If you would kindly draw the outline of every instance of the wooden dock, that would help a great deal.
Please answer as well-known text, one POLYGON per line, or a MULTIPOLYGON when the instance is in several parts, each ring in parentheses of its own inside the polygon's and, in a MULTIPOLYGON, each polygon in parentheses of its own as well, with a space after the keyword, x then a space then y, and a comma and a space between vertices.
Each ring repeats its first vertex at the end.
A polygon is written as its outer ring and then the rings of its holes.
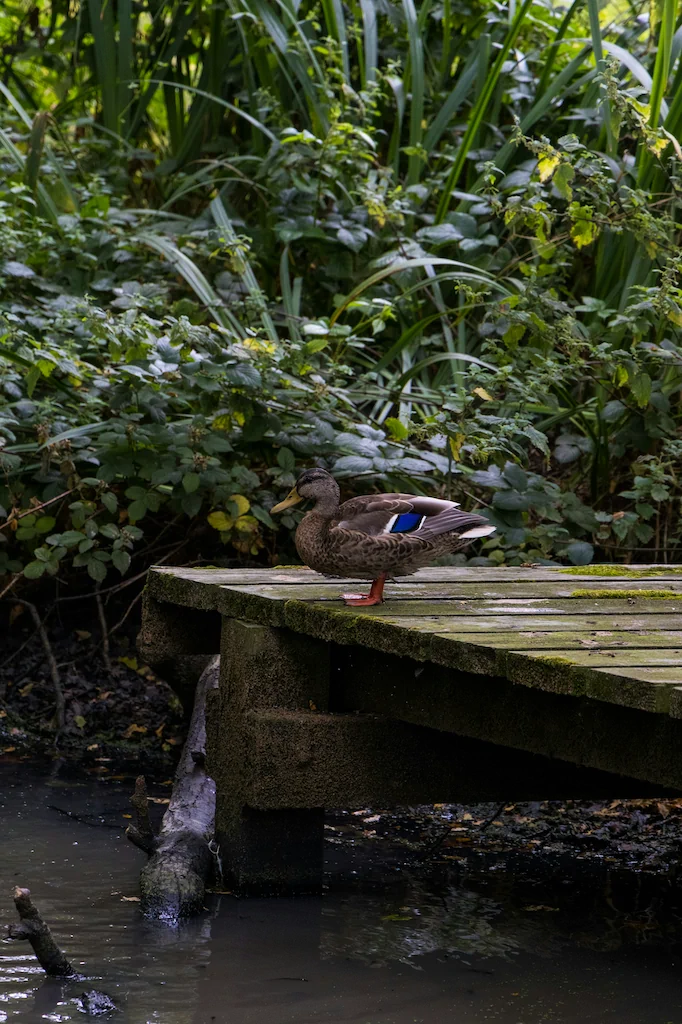
POLYGON ((598 566, 582 568, 432 568, 387 585, 382 607, 347 608, 339 595, 365 585, 329 580, 307 569, 240 570, 156 568, 149 575, 140 645, 144 656, 169 678, 186 701, 208 656, 222 653, 221 685, 209 712, 209 762, 218 787, 217 825, 224 853, 237 882, 245 885, 309 885, 321 875, 322 808, 461 800, 542 798, 575 795, 632 795, 645 785, 682 791, 682 567, 640 566, 635 568, 598 566))

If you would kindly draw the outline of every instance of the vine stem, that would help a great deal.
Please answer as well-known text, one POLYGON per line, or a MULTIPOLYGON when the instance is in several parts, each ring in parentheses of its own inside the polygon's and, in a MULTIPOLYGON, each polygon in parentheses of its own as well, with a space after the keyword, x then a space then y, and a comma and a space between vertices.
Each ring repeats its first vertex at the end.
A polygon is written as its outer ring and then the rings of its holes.
POLYGON ((17 521, 27 516, 35 513, 61 499, 73 493, 76 488, 72 488, 48 500, 23 512, 17 516, 12 516, 11 513, 4 524, 0 525, 0 530, 4 529, 12 523, 17 521))
POLYGON ((55 717, 57 728, 55 743, 65 726, 65 701, 57 662, 44 624, 36 607, 33 603, 20 598, 13 598, 17 603, 27 608, 36 627, 47 660, 55 696, 55 717))

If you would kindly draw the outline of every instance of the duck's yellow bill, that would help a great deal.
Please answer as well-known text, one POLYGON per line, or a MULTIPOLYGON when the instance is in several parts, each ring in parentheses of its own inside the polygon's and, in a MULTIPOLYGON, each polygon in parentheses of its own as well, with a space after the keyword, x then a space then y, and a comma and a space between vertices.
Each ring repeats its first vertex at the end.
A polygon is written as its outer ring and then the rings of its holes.
POLYGON ((288 508, 301 502, 303 499, 298 493, 295 487, 294 487, 283 501, 270 509, 270 514, 281 512, 288 508))

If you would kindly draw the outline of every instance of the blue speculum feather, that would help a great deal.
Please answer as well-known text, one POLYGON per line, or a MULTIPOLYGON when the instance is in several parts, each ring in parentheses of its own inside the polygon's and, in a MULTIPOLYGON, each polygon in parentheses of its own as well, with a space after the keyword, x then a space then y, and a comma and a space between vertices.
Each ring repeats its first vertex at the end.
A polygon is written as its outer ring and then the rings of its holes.
POLYGON ((408 533, 418 529, 425 517, 417 513, 405 513, 398 516, 391 529, 390 533, 408 533))

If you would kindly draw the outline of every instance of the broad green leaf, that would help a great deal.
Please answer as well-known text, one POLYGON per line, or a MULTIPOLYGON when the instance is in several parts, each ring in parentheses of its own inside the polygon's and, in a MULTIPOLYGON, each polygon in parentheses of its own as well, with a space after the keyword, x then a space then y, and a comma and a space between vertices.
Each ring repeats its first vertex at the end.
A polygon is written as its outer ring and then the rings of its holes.
POLYGON ((191 472, 185 474, 182 479, 182 485, 186 493, 191 493, 197 490, 201 482, 201 476, 197 473, 191 472))
POLYGON ((635 400, 640 408, 645 408, 648 404, 651 397, 652 389, 652 380, 648 373, 644 372, 640 372, 630 381, 630 389, 635 400))
POLYGON ((32 579, 36 579, 42 576, 46 570, 46 563, 41 561, 31 561, 23 568, 23 573, 26 578, 32 579))
POLYGON ((128 571, 131 563, 131 556, 127 551, 120 549, 112 551, 112 562, 115 568, 123 575, 128 571))

